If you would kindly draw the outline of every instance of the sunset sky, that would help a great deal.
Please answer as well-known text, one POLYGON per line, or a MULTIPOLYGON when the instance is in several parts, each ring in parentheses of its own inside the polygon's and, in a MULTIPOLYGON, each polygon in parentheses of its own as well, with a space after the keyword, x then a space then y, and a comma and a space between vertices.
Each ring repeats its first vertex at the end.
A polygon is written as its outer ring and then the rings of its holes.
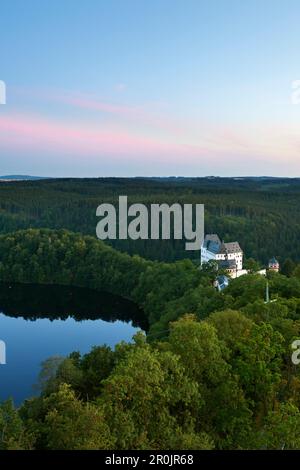
POLYGON ((0 77, 7 85, 7 105, 0 105, 0 174, 28 174, 46 176, 162 176, 172 175, 193 176, 219 175, 224 176, 251 175, 300 176, 300 105, 292 102, 292 83, 300 78, 300 2, 296 0, 150 0, 5 0, 0 2, 0 77))

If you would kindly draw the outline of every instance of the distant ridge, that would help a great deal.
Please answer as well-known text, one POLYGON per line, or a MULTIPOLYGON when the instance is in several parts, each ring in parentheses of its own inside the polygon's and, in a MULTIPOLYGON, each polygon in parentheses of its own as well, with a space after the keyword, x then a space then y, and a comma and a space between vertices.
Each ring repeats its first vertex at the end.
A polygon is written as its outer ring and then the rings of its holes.
POLYGON ((221 176, 217 175, 199 176, 126 176, 128 177, 120 176, 107 176, 103 177, 99 176, 87 176, 83 177, 75 176, 43 176, 21 175, 2 175, 0 178, 0 182, 19 181, 30 181, 51 179, 68 180, 131 180, 145 180, 163 182, 182 182, 197 181, 201 180, 205 181, 220 182, 231 180, 236 181, 241 181, 266 182, 274 180, 300 180, 298 176, 291 177, 269 176, 221 176))
POLYGON ((36 176, 24 175, 2 175, 4 176, 0 176, 0 181, 5 181, 30 180, 35 180, 46 179, 50 179, 47 177, 36 176))

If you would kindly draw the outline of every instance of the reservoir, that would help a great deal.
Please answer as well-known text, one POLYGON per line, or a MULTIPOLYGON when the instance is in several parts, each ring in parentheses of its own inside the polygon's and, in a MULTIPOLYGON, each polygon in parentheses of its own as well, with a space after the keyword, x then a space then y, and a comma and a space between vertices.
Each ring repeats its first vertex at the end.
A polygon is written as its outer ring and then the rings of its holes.
POLYGON ((7 284, 0 283, 0 340, 4 341, 6 346, 6 365, 0 365, 0 402, 12 396, 16 405, 20 405, 23 400, 39 393, 37 385, 41 363, 50 357, 65 356, 76 350, 83 354, 89 352, 92 347, 105 344, 113 348, 118 343, 122 341, 132 341, 132 336, 140 329, 146 330, 148 326, 143 313, 136 305, 129 301, 113 295, 80 288, 48 285, 7 284))

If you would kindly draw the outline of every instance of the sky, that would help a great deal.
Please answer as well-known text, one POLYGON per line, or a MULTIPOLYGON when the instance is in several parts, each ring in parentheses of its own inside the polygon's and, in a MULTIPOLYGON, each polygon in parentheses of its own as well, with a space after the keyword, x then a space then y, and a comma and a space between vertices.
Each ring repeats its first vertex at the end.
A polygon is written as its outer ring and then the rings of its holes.
POLYGON ((27 174, 45 176, 235 176, 255 175, 300 176, 300 30, 299 26, 300 4, 298 0, 61 0, 2 0, 0 4, 0 79, 6 83, 6 105, 0 105, 0 174, 27 174))

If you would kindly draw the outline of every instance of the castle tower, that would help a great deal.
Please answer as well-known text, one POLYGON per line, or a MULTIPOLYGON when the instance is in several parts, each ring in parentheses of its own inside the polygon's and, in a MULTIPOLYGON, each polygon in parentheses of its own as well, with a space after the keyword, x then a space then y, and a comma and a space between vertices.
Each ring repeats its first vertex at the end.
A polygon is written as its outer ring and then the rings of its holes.
POLYGON ((271 271, 275 272, 279 272, 280 266, 278 260, 274 257, 270 259, 268 265, 268 269, 271 271))

